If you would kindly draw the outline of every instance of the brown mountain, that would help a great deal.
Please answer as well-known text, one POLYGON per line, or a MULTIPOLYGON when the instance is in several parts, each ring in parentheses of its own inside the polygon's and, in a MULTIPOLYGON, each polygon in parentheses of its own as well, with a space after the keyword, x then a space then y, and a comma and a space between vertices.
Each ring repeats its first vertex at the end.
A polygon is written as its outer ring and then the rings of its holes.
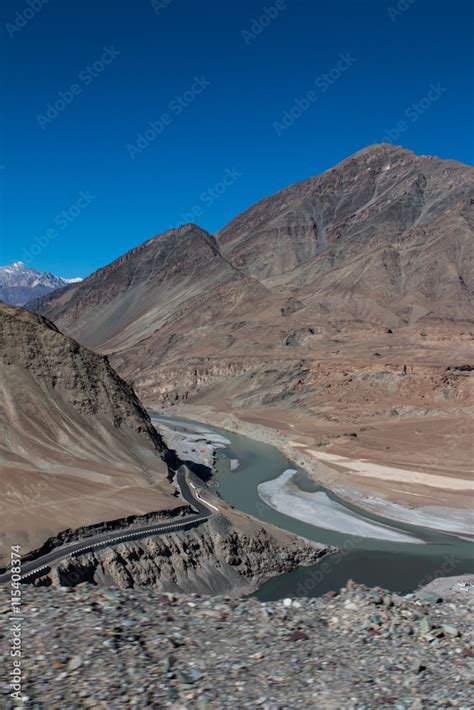
POLYGON ((474 170, 468 166, 427 156, 418 156, 407 150, 389 145, 377 145, 364 149, 323 174, 299 183, 261 201, 234 219, 219 234, 222 252, 235 266, 281 292, 298 293, 308 307, 335 311, 328 320, 351 319, 399 325, 425 319, 471 320, 474 271, 472 235, 474 228, 474 170))
MULTIPOLYGON (((148 403, 181 402, 201 406, 201 416, 222 421, 220 412, 233 412, 243 421, 262 422, 299 435, 304 446, 315 445, 356 456, 431 468, 433 443, 441 448, 436 465, 450 475, 466 472, 471 451, 465 417, 471 396, 472 328, 474 280, 474 170, 467 166, 383 144, 365 149, 321 175, 291 186, 240 214, 214 238, 192 224, 153 238, 82 282, 39 300, 34 306, 85 345, 110 355, 112 363, 148 403)), ((431 491, 418 492, 429 500, 431 491)))
MULTIPOLYGON (((217 355, 222 351, 232 347, 240 319, 255 311, 256 303, 260 309, 268 308, 275 298, 259 281, 244 274, 222 256, 215 238, 195 225, 186 225, 153 238, 93 274, 82 282, 60 290, 53 298, 48 296, 35 302, 34 309, 41 311, 84 344, 101 352, 108 353, 127 379, 139 384, 148 379, 156 377, 158 365, 171 357, 171 361, 188 362, 212 352, 217 355)), ((256 332, 254 346, 258 349, 258 337, 256 332)))
POLYGON ((176 508, 179 503, 172 495, 174 489, 167 481, 167 467, 163 459, 165 447, 131 388, 113 370, 105 357, 93 353, 61 333, 48 319, 2 303, 0 307, 0 338, 2 345, 0 360, 0 451, 2 498, 0 505, 2 532, 0 561, 8 543, 20 544, 24 554, 61 530, 80 527, 132 515, 176 508))

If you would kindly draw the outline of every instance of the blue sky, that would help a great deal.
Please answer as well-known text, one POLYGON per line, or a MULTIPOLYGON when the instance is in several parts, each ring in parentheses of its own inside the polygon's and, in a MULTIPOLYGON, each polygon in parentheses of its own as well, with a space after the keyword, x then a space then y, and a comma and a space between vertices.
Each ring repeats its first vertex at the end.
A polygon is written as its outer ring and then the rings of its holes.
POLYGON ((153 235, 189 220, 213 232, 254 202, 294 182, 323 171, 367 144, 390 141, 422 153, 473 163, 473 3, 468 1, 402 0, 319 3, 300 0, 231 3, 182 0, 75 1, 7 0, 1 8, 2 57, 9 67, 1 79, 2 105, 0 144, 1 228, 0 264, 22 259, 30 266, 68 276, 84 276, 153 235))

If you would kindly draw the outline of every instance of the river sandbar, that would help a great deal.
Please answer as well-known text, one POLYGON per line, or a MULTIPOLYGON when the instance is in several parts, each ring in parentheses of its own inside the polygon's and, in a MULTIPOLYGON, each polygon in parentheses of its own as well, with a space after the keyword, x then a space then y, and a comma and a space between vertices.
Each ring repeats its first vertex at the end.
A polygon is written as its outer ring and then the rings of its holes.
POLYGON ((297 472, 293 469, 288 469, 277 478, 258 485, 258 494, 265 503, 281 513, 318 527, 343 533, 376 539, 388 540, 407 543, 421 543, 422 541, 411 535, 374 522, 360 516, 332 499, 323 491, 309 492, 299 489, 295 482, 294 477, 297 472))

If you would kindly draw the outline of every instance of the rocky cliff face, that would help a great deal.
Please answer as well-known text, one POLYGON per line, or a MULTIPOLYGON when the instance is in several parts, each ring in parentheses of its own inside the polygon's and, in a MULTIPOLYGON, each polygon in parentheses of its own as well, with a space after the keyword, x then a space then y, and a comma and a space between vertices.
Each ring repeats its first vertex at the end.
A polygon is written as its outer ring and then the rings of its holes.
POLYGON ((333 549, 329 547, 312 543, 270 526, 263 526, 247 516, 232 512, 225 516, 220 515, 212 518, 205 524, 190 530, 122 544, 112 549, 86 554, 78 558, 66 560, 38 583, 68 586, 73 586, 84 581, 120 588, 152 587, 165 592, 190 592, 208 594, 250 593, 271 577, 290 571, 298 566, 315 564, 333 549))

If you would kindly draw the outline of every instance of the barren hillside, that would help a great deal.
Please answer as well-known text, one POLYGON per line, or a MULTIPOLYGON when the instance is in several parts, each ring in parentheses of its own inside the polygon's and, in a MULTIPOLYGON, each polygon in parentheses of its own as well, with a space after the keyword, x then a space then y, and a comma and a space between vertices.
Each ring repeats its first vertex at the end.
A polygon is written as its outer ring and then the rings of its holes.
MULTIPOLYGON (((288 451, 295 457, 301 445, 411 470, 415 468, 452 477, 471 475, 472 452, 474 257, 474 170, 468 166, 386 145, 375 145, 357 153, 325 173, 282 190, 239 215, 214 238, 192 224, 151 239, 85 280, 31 305, 81 342, 110 356, 112 363, 149 404, 199 406, 197 413, 219 422, 222 412, 232 412, 242 421, 267 425, 288 436, 293 431, 296 447, 288 451)), ((412 491, 409 483, 383 487, 384 494, 412 505, 437 501, 443 496, 429 486, 412 491)), ((346 474, 344 479, 371 490, 379 488, 377 480, 346 474)), ((447 484, 446 500, 464 502, 447 484)))
POLYGON ((0 413, 1 423, 0 448, 2 499, 0 506, 2 522, 2 554, 9 543, 21 544, 23 554, 40 545, 49 537, 64 529, 80 527, 135 514, 174 509, 181 504, 172 494, 174 489, 167 481, 167 466, 162 458, 165 447, 131 388, 113 370, 105 357, 93 353, 62 333, 47 319, 11 306, 0 305, 1 356, 0 361, 0 413))

